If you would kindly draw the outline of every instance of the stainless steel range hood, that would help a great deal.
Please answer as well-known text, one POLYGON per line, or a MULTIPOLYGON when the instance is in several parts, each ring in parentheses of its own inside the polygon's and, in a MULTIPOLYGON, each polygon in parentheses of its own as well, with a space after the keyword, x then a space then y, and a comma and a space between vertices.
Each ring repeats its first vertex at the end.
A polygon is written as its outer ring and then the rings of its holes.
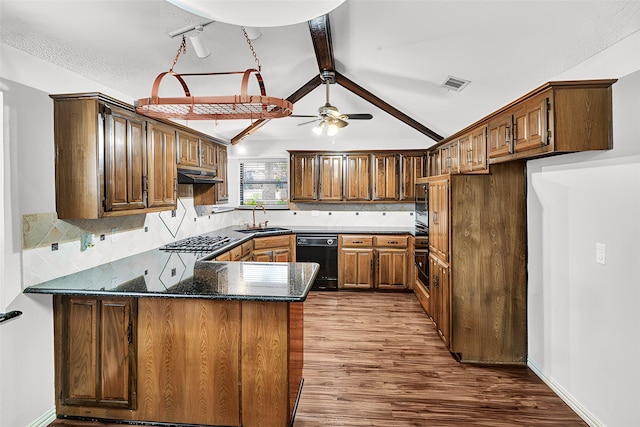
POLYGON ((185 168, 178 167, 177 171, 178 175, 178 184, 214 184, 221 183, 224 181, 216 176, 218 174, 214 171, 209 171, 197 169, 193 169, 185 168))

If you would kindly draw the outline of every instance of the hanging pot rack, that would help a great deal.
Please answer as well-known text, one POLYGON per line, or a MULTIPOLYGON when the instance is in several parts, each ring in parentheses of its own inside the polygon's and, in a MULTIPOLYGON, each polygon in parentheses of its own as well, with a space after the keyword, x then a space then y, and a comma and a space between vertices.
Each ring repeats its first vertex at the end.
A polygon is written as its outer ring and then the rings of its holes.
POLYGON ((267 96, 263 79, 260 73, 261 66, 246 30, 242 27, 246 41, 257 65, 257 69, 251 68, 244 71, 201 73, 177 73, 172 70, 176 64, 181 53, 186 53, 186 42, 183 34, 182 41, 170 70, 159 74, 153 82, 151 97, 139 99, 135 102, 136 113, 150 117, 165 119, 200 120, 220 120, 247 119, 254 120, 287 117, 293 113, 293 103, 284 99, 267 96), (183 77, 231 75, 243 74, 240 95, 220 96, 192 96, 183 77), (158 94, 161 81, 167 75, 175 77, 183 88, 185 97, 160 97, 158 94), (250 95, 247 90, 249 79, 252 74, 256 77, 260 90, 260 95, 250 95))

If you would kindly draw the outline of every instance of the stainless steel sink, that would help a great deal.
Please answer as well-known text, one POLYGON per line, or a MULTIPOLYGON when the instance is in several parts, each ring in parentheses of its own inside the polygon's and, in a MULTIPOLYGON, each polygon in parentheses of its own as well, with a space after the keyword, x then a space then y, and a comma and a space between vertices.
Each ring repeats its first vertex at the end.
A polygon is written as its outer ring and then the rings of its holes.
POLYGON ((247 229, 242 229, 236 230, 234 231, 240 232, 246 234, 259 234, 264 233, 283 234, 291 232, 291 230, 286 228, 274 227, 267 227, 263 228, 247 229))

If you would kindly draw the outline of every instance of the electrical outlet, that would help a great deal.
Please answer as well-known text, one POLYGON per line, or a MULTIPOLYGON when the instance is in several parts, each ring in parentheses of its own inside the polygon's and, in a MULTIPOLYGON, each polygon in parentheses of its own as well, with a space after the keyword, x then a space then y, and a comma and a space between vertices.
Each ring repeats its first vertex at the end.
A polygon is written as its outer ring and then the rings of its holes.
POLYGON ((113 243, 117 242, 118 239, 117 234, 117 228, 111 228, 111 243, 113 243))
POLYGON ((605 265, 606 263, 606 245, 602 243, 596 243, 596 257, 595 262, 599 264, 605 265))

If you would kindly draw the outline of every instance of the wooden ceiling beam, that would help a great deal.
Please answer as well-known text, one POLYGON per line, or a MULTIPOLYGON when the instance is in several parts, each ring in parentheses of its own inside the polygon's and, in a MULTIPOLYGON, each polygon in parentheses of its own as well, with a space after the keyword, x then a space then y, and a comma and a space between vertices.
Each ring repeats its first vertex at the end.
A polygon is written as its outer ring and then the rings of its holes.
POLYGON ((308 21, 309 28, 321 76, 324 71, 335 71, 335 64, 333 52, 329 17, 327 14, 308 21))
POLYGON ((362 98, 391 115, 397 119, 427 136, 437 142, 442 141, 443 137, 410 117, 352 81, 343 75, 336 71, 335 72, 336 82, 353 93, 362 98))
MULTIPOLYGON (((294 104, 308 94, 314 89, 322 84, 322 80, 319 75, 315 75, 314 77, 285 99, 294 104)), ((234 145, 238 144, 244 138, 252 134, 269 121, 271 119, 258 119, 238 134, 231 139, 231 144, 234 145)))

